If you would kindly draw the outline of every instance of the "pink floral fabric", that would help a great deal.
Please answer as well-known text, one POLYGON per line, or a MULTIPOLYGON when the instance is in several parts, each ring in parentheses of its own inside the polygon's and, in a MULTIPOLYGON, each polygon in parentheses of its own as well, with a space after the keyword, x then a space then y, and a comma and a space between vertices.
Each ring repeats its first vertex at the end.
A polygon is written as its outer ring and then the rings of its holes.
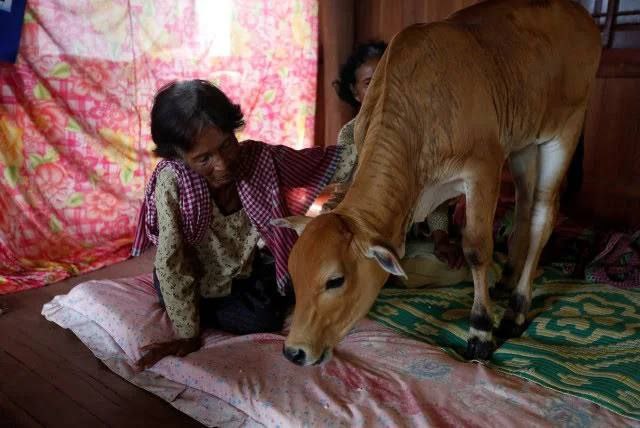
POLYGON ((0 294, 37 287, 127 258, 145 183, 155 166, 148 126, 152 97, 160 86, 174 79, 204 78, 213 81, 242 106, 248 123, 238 139, 251 138, 298 148, 312 146, 317 64, 317 0, 218 0, 166 1, 130 0, 67 2, 35 0, 28 2, 18 62, 14 65, 0 65, 0 294))

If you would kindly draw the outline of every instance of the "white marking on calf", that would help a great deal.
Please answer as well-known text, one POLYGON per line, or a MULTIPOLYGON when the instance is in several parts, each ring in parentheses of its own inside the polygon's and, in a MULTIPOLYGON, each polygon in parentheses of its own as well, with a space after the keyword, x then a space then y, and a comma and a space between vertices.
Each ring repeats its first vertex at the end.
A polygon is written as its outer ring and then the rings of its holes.
POLYGON ((492 331, 487 331, 475 329, 474 327, 470 327, 469 332, 471 338, 476 337, 481 341, 484 342, 488 342, 493 340, 492 331))

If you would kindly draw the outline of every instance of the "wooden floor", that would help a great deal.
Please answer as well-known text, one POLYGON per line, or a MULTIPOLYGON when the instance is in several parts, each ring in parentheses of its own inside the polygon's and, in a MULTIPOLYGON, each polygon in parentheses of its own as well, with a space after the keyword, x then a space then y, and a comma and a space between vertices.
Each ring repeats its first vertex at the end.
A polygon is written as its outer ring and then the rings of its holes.
POLYGON ((76 283, 90 279, 122 277, 142 273, 149 265, 137 260, 115 265, 87 275, 35 290, 0 297, 0 308, 7 311, 0 316, 0 427, 96 427, 103 426, 126 427, 188 427, 201 425, 155 396, 129 383, 113 373, 96 358, 71 332, 45 320, 40 313, 43 305, 56 295, 65 293, 76 283))

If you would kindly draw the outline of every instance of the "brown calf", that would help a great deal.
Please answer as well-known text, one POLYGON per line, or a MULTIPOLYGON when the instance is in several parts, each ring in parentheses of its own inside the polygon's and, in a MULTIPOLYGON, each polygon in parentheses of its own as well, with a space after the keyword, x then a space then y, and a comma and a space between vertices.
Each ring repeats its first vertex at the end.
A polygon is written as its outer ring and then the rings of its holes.
POLYGON ((404 275, 398 259, 403 256, 405 233, 413 221, 421 221, 442 202, 461 194, 466 196, 466 226, 463 232, 463 249, 473 274, 474 295, 467 352, 470 358, 487 359, 493 350, 493 319, 486 274, 493 252, 492 226, 504 160, 508 160, 517 188, 516 225, 509 250, 510 276, 507 283, 513 290, 512 299, 498 330, 508 337, 522 333, 531 301, 531 284, 541 251, 551 232, 557 210, 558 190, 582 129, 587 104, 600 58, 600 33, 589 15, 578 5, 568 0, 493 0, 462 10, 443 22, 410 27, 396 35, 379 64, 357 120, 355 134, 360 161, 347 196, 333 212, 314 218, 289 218, 282 222, 301 231, 306 226, 290 256, 289 265, 297 300, 284 355, 301 366, 325 361, 334 345, 345 336, 354 323, 366 315, 389 274, 404 275))

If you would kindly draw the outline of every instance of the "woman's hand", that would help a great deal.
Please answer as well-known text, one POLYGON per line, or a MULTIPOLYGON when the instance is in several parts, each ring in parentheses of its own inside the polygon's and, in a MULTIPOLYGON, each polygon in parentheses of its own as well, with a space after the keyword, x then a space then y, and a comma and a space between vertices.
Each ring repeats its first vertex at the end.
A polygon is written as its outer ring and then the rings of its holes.
POLYGON ((143 369, 145 369, 154 365, 163 358, 170 355, 174 355, 181 357, 197 350, 201 347, 201 340, 199 336, 194 338, 184 339, 178 339, 173 341, 156 344, 151 344, 142 348, 144 354, 140 360, 138 360, 137 365, 143 369))
POLYGON ((434 242, 434 253, 438 259, 448 264, 449 268, 454 269, 460 269, 464 263, 464 259, 462 250, 460 246, 450 242, 447 232, 441 231, 434 231, 432 235, 434 242))

